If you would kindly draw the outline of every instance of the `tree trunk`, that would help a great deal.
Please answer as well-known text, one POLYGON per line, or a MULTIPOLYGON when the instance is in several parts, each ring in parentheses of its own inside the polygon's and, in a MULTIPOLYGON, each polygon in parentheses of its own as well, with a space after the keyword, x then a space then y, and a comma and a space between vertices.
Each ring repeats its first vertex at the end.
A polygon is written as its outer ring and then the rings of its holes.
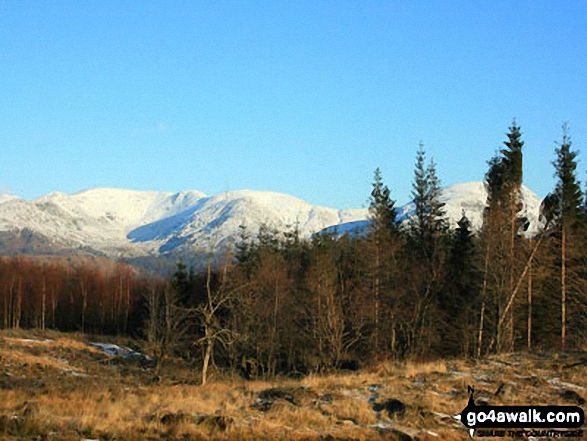
POLYGON ((16 303, 15 308, 13 319, 14 319, 14 323, 13 327, 16 329, 20 329, 20 325, 22 310, 22 278, 19 273, 17 281, 16 303))
POLYGON ((480 358, 482 354, 482 349, 483 335, 485 314, 486 304, 486 296, 488 284, 488 277, 489 255, 489 246, 486 246, 485 252, 484 267, 484 271, 483 286, 481 295, 482 303, 481 307, 478 334, 477 354, 477 358, 480 358))
POLYGON ((214 340, 209 335, 209 330, 207 326, 205 333, 206 333, 206 338, 205 342, 206 342, 205 354, 203 362, 202 373, 202 386, 206 385, 207 381, 207 376, 209 364, 211 356, 213 349, 214 340))
POLYGON ((374 351, 376 356, 380 355, 379 354, 379 329, 380 289, 380 257, 379 246, 380 248, 379 240, 376 240, 376 258, 375 267, 374 294, 374 351))
POLYGON ((530 264, 530 268, 528 274, 528 311, 527 334, 527 350, 530 351, 532 350, 532 294, 533 296, 532 289, 532 264, 530 264))
MULTIPOLYGON (((511 295, 505 308, 501 314, 497 326, 498 330, 502 327, 505 320, 512 306, 521 285, 521 283, 525 276, 531 264, 535 254, 542 240, 543 236, 541 236, 534 247, 530 255, 522 273, 519 278, 517 283, 511 295)), ((494 337, 490 343, 489 350, 491 350, 496 342, 494 337)))
POLYGON ((562 232, 561 262, 561 350, 565 352, 566 346, 566 229, 563 223, 562 232))
POLYGON ((41 302, 41 309, 40 326, 41 330, 45 330, 45 322, 46 308, 47 290, 47 286, 46 275, 43 275, 42 285, 41 302))
POLYGON ((81 292, 82 300, 81 324, 81 329, 82 335, 85 331, 85 321, 86 317, 87 301, 87 289, 85 285, 83 279, 80 283, 81 292))

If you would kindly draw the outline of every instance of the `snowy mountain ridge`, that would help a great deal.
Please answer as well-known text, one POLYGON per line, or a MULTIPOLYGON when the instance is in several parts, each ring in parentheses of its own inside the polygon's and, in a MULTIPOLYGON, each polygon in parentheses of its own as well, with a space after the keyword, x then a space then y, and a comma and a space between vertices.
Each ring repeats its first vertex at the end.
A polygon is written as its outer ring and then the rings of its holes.
POLYGON ((184 191, 177 193, 96 188, 69 195, 55 192, 29 202, 17 197, 0 199, 0 233, 18 234, 25 230, 49 240, 55 247, 70 249, 90 249, 111 257, 134 257, 148 255, 155 256, 177 250, 188 251, 192 249, 209 252, 235 240, 240 225, 246 225, 251 234, 256 234, 262 222, 280 231, 288 229, 297 224, 303 238, 332 225, 366 218, 366 209, 335 210, 331 208, 312 205, 298 198, 280 193, 243 190, 209 196, 197 191, 184 191))
MULTIPOLYGON (((335 231, 339 233, 364 230, 368 222, 367 208, 340 210, 314 205, 290 195, 267 191, 241 190, 208 196, 198 191, 167 192, 127 190, 111 188, 96 188, 69 195, 56 192, 31 201, 12 196, 0 197, 0 253, 25 252, 31 253, 44 252, 48 249, 93 252, 115 258, 161 257, 166 255, 216 252, 236 242, 240 225, 245 225, 249 234, 254 237, 262 224, 281 232, 297 227, 301 237, 306 238, 321 231, 335 231), (37 250, 39 243, 43 244, 44 251, 37 250)), ((469 182, 444 187, 442 197, 449 222, 453 228, 464 210, 475 228, 480 228, 487 193, 482 182, 469 182)), ((540 199, 524 186, 524 203, 533 229, 537 228, 540 199)), ((413 202, 398 209, 401 219, 407 219, 413 211, 413 202)))
MULTIPOLYGON (((472 181, 451 185, 443 188, 440 200, 445 204, 444 208, 450 229, 454 229, 464 213, 471 223, 472 228, 475 232, 481 228, 483 221, 483 215, 487 198, 487 191, 482 181, 472 181)), ((528 235, 532 235, 538 232, 541 226, 539 216, 541 200, 535 193, 526 186, 522 186, 523 216, 527 217, 529 222, 528 235)), ((362 234, 368 227, 368 220, 333 225, 323 231, 336 234, 362 234)), ((406 222, 414 215, 415 207, 413 201, 397 209, 398 219, 401 222, 406 222)))

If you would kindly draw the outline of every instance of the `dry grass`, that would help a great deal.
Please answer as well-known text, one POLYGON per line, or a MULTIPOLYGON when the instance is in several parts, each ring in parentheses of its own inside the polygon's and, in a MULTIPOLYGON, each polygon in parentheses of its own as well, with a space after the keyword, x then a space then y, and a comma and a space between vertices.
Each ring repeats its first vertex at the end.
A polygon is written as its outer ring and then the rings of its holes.
POLYGON ((161 383, 151 382, 152 373, 137 366, 120 366, 108 362, 107 356, 91 346, 80 336, 70 338, 62 334, 51 335, 51 342, 24 333, 20 335, 0 335, 0 416, 0 438, 9 440, 30 439, 51 432, 50 440, 79 440, 83 438, 128 440, 195 439, 211 440, 236 439, 248 440, 267 439, 317 440, 322 439, 398 439, 391 427, 420 440, 468 439, 464 426, 447 416, 461 411, 467 400, 467 385, 475 385, 478 399, 488 400, 493 404, 569 404, 560 394, 560 390, 573 390, 583 397, 587 395, 587 368, 583 365, 567 368, 577 357, 557 360, 550 357, 513 355, 472 362, 459 361, 420 363, 399 363, 385 362, 368 371, 324 376, 312 375, 301 380, 247 381, 239 379, 223 379, 201 386, 186 384, 190 378, 197 382, 198 374, 186 366, 178 366, 162 375, 161 383), (406 406, 405 414, 391 417, 385 412, 375 412, 372 404, 391 399, 400 399, 406 406), (259 398, 268 391, 274 391, 275 396, 269 404, 259 398))

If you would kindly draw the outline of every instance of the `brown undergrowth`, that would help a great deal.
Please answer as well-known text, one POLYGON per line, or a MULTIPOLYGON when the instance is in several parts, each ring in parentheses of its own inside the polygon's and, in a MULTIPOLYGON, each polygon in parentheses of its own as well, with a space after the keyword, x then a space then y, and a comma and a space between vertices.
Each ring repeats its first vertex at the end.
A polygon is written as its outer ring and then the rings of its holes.
MULTIPOLYGON (((57 440, 259 440, 357 440, 388 439, 453 440, 468 439, 468 434, 462 425, 451 417, 463 409, 467 402, 467 385, 475 386, 477 400, 499 405, 530 404, 579 404, 587 394, 587 354, 571 354, 556 357, 543 354, 516 354, 491 357, 480 360, 456 360, 415 363, 384 362, 360 372, 308 376, 300 380, 284 379, 249 381, 216 372, 207 386, 198 386, 198 372, 193 366, 178 364, 165 366, 157 378, 148 363, 109 356, 89 342, 113 339, 54 333, 2 332, 0 338, 0 438, 9 440, 38 439, 57 440)), ((129 342, 115 341, 121 346, 129 342)))

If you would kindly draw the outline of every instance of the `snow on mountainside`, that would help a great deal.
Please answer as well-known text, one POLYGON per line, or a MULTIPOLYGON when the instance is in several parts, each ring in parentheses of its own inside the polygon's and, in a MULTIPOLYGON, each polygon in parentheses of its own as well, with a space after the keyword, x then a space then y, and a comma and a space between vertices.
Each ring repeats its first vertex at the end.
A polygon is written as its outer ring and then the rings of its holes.
POLYGON ((143 254, 148 251, 147 247, 139 248, 131 244, 126 237, 128 233, 139 225, 151 222, 184 210, 205 195, 197 191, 179 193, 149 192, 99 188, 84 191, 71 195, 55 192, 30 202, 17 198, 0 204, 0 231, 19 231, 25 228, 39 235, 49 238, 58 246, 66 248, 74 248, 88 247, 112 256, 123 254, 143 254))
POLYGON ((18 197, 13 195, 9 193, 6 193, 0 192, 0 204, 5 202, 17 199, 19 199, 18 197))
MULTIPOLYGON (((98 188, 73 194, 53 193, 29 202, 13 196, 0 198, 0 252, 8 252, 19 244, 25 243, 25 252, 44 252, 48 249, 79 250, 104 254, 113 257, 135 258, 217 251, 235 242, 241 224, 246 226, 248 234, 255 236, 262 224, 281 232, 293 229, 296 225, 302 238, 306 238, 320 231, 361 232, 367 227, 368 209, 339 210, 312 205, 298 198, 281 193, 244 190, 208 196, 196 191, 185 191, 177 193, 98 188), (43 250, 35 250, 39 243, 43 250)), ((442 197, 450 224, 454 228, 464 209, 475 229, 480 227, 487 194, 482 182, 467 182, 444 188, 442 197)), ((523 193, 532 232, 537 230, 540 199, 524 186, 523 193)), ((399 209, 400 218, 407 219, 413 212, 413 203, 399 209)))
MULTIPOLYGON (((487 198, 487 193, 483 181, 475 181, 455 184, 442 188, 441 201, 445 203, 444 207, 450 228, 456 228, 457 222, 461 219, 463 211, 471 222, 473 230, 477 230, 482 226, 483 214, 487 198)), ((526 187, 522 185, 523 207, 523 212, 530 222, 528 234, 535 234, 539 228, 539 213, 541 201, 537 195, 526 187)), ((337 225, 325 229, 326 232, 337 234, 362 234, 368 226, 368 220, 337 225)), ((414 214, 415 204, 411 202, 398 209, 398 219, 405 223, 414 214)))
POLYGON ((132 257, 158 254, 177 250, 186 251, 193 248, 202 251, 208 251, 235 239, 240 224, 246 225, 250 234, 255 234, 262 223, 281 231, 288 229, 297 224, 302 237, 307 237, 328 226, 359 219, 365 219, 367 210, 337 210, 325 207, 314 206, 300 199, 280 193, 243 190, 208 197, 197 191, 173 193, 97 188, 70 195, 59 193, 52 193, 30 202, 17 198, 0 201, 0 232, 20 233, 25 229, 64 249, 90 249, 114 257, 132 257))
POLYGON ((255 235, 263 223, 280 231, 288 230, 297 225, 301 236, 305 238, 329 226, 358 219, 365 219, 367 213, 365 209, 339 210, 312 205, 298 198, 284 194, 269 192, 242 190, 203 198, 187 210, 174 216, 138 228, 129 234, 129 239, 135 242, 161 241, 160 251, 167 252, 182 246, 195 246, 205 250, 212 250, 235 239, 240 225, 245 225, 249 234, 255 235))

